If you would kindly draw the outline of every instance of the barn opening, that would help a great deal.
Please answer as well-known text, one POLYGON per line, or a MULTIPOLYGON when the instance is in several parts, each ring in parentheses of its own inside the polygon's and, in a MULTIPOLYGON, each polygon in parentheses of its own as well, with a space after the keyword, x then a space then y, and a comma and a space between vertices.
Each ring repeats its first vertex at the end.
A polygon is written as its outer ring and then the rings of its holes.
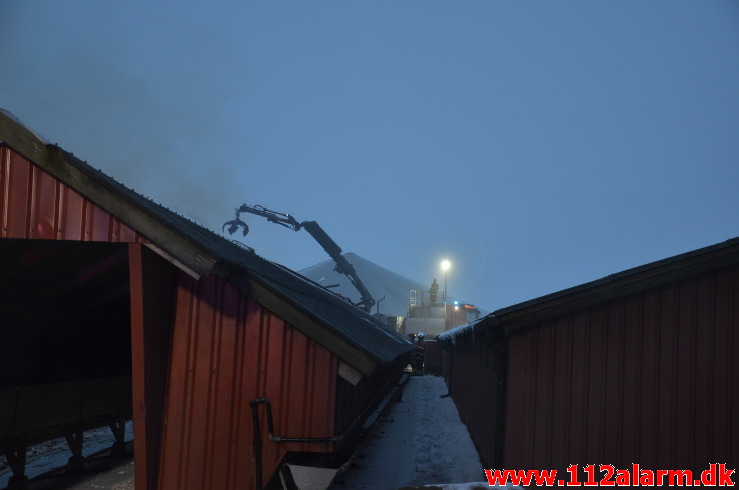
POLYGON ((66 437, 71 451, 70 466, 85 464, 81 456, 84 431, 94 428, 110 426, 117 443, 122 443, 124 423, 131 415, 131 319, 128 248, 126 244, 52 240, 0 239, 0 363, 0 446, 16 477, 25 480, 24 473, 26 447, 57 437, 66 437))

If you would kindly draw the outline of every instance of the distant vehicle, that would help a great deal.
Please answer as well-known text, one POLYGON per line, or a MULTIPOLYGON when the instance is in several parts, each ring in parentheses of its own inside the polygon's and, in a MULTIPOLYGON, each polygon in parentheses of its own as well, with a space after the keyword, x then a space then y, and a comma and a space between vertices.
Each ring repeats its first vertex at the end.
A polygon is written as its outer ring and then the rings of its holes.
POLYGON ((438 302, 431 302, 428 290, 410 290, 408 312, 405 322, 405 332, 424 332, 427 336, 432 337, 460 325, 474 321, 480 318, 480 311, 476 306, 455 300, 438 302))
POLYGON ((336 263, 335 271, 347 276, 362 297, 358 303, 349 302, 368 312, 376 302, 359 277, 351 263, 346 260, 342 254, 342 250, 315 221, 307 221, 299 222, 289 214, 275 212, 258 205, 252 206, 243 204, 235 212, 236 216, 234 220, 224 223, 223 229, 233 235, 240 227, 245 237, 250 230, 247 224, 240 219, 240 213, 246 212, 264 217, 269 221, 291 229, 298 232, 302 227, 315 239, 336 263))

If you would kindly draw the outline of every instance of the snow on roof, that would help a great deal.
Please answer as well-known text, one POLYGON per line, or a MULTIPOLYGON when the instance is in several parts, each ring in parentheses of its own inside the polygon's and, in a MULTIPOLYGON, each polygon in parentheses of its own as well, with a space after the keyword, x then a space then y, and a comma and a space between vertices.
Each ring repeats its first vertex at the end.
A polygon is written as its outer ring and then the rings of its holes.
MULTIPOLYGON (((4 115, 33 134, 39 141, 45 145, 49 144, 49 140, 48 140, 36 132, 31 129, 30 127, 25 124, 11 112, 7 110, 0 107, 0 114, 4 115)), ((4 141, 0 140, 0 144, 4 141)))
POLYGON ((487 317, 487 316, 474 321, 461 325, 442 333, 437 337, 439 341, 446 342, 451 342, 452 345, 456 344, 456 337, 473 330, 475 326, 483 322, 487 317))

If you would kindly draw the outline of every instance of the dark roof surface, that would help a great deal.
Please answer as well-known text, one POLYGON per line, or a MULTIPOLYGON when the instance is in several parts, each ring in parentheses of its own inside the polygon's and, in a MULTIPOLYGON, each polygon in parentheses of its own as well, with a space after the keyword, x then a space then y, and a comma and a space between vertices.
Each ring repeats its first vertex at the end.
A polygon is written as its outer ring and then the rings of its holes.
MULTIPOLYGON (((57 146, 45 144, 28 130, 22 132, 17 121, 0 114, 0 140, 26 157, 146 237, 169 254, 201 274, 213 273, 223 277, 247 293, 253 293, 255 284, 282 300, 276 303, 287 309, 296 309, 326 329, 312 338, 333 351, 331 336, 347 342, 376 362, 389 363, 415 348, 414 344, 388 328, 384 323, 288 268, 272 262, 135 192, 57 146), (14 136, 21 135, 18 144, 27 151, 14 147, 14 136), (178 243, 186 242, 185 246, 171 246, 175 238, 178 243)), ((270 308, 277 315, 289 321, 280 311, 270 308)), ((352 359, 343 359, 351 365, 352 359)))
POLYGON ((297 307, 323 323, 338 335, 343 337, 380 362, 390 362, 400 355, 414 348, 410 341, 392 331, 382 322, 297 273, 281 265, 274 263, 239 245, 127 188, 108 176, 68 154, 67 161, 106 186, 111 191, 123 196, 133 205, 145 211, 164 226, 174 230, 198 248, 205 251, 219 262, 219 270, 226 271, 226 275, 243 274, 255 279, 284 297, 297 307))

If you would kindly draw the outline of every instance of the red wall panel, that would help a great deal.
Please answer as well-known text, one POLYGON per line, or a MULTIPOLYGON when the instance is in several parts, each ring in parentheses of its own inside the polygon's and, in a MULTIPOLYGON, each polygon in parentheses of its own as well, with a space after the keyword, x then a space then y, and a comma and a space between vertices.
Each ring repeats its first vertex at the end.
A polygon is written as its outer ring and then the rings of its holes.
MULTIPOLYGON (((563 473, 570 464, 611 464, 618 468, 629 468, 633 462, 649 469, 690 469, 696 474, 716 462, 736 466, 739 435, 739 364, 735 359, 739 344, 739 266, 731 265, 627 296, 514 330, 508 340, 505 398, 505 439, 501 466, 510 469, 556 469, 563 473)), ((485 337, 486 328, 477 328, 475 335, 459 335, 442 355, 442 369, 463 420, 468 426, 482 458, 489 467, 494 460, 497 433, 491 429, 497 416, 482 393, 496 385, 496 375, 489 360, 503 355, 485 337), (487 414, 487 426, 476 423, 487 414)))
MULTIPOLYGON (((181 273, 177 295, 169 377, 161 469, 159 482, 162 489, 209 488, 253 488, 255 484, 254 454, 252 449, 253 435, 250 401, 265 396, 271 401, 276 435, 284 437, 332 437, 333 433, 337 363, 336 357, 220 279, 210 277, 197 281, 181 273)), ((268 438, 264 406, 260 408, 263 445, 262 457, 264 481, 268 479, 286 452, 292 450, 330 451, 332 447, 326 444, 273 443, 268 438)))
POLYGON ((146 241, 130 228, 78 194, 7 147, 0 145, 0 238, 50 239, 131 243, 146 241))
POLYGON ((739 363, 734 358, 739 346, 739 266, 707 273, 539 324, 511 336, 507 393, 505 463, 507 468, 531 469, 552 467, 564 471, 568 464, 612 464, 620 469, 637 462, 644 468, 706 470, 711 462, 736 464, 739 435, 739 404, 737 400, 739 381, 739 363))
MULTIPOLYGON (((250 401, 263 396, 271 400, 276 435, 284 437, 332 437, 334 433, 338 358, 219 278, 207 277, 198 281, 183 273, 179 273, 174 301, 169 364, 152 368, 156 376, 168 374, 166 394, 162 388, 165 382, 152 384, 157 392, 141 390, 150 374, 144 367, 154 361, 146 356, 159 355, 145 349, 169 345, 167 333, 150 345, 137 336, 134 340, 134 383, 137 423, 148 442, 138 444, 136 463, 142 467, 142 478, 137 474, 137 486, 152 487, 158 472, 159 487, 164 489, 255 488, 255 475, 252 420, 250 401), (148 408, 154 410, 160 401, 164 404, 163 431, 159 432, 159 421, 144 419, 148 408), (161 451, 154 447, 161 433, 161 451)), ((0 238, 43 239, 143 243, 146 239, 73 190, 58 181, 7 147, 0 144, 0 238)), ((266 483, 287 451, 332 451, 332 445, 316 443, 276 443, 269 441, 264 406, 260 406, 263 478, 266 483)), ((140 322, 139 330, 158 327, 163 313, 147 313, 144 301, 131 315, 140 322)), ((137 289, 131 296, 140 299, 143 290, 151 289, 151 278, 134 281, 137 289)))

